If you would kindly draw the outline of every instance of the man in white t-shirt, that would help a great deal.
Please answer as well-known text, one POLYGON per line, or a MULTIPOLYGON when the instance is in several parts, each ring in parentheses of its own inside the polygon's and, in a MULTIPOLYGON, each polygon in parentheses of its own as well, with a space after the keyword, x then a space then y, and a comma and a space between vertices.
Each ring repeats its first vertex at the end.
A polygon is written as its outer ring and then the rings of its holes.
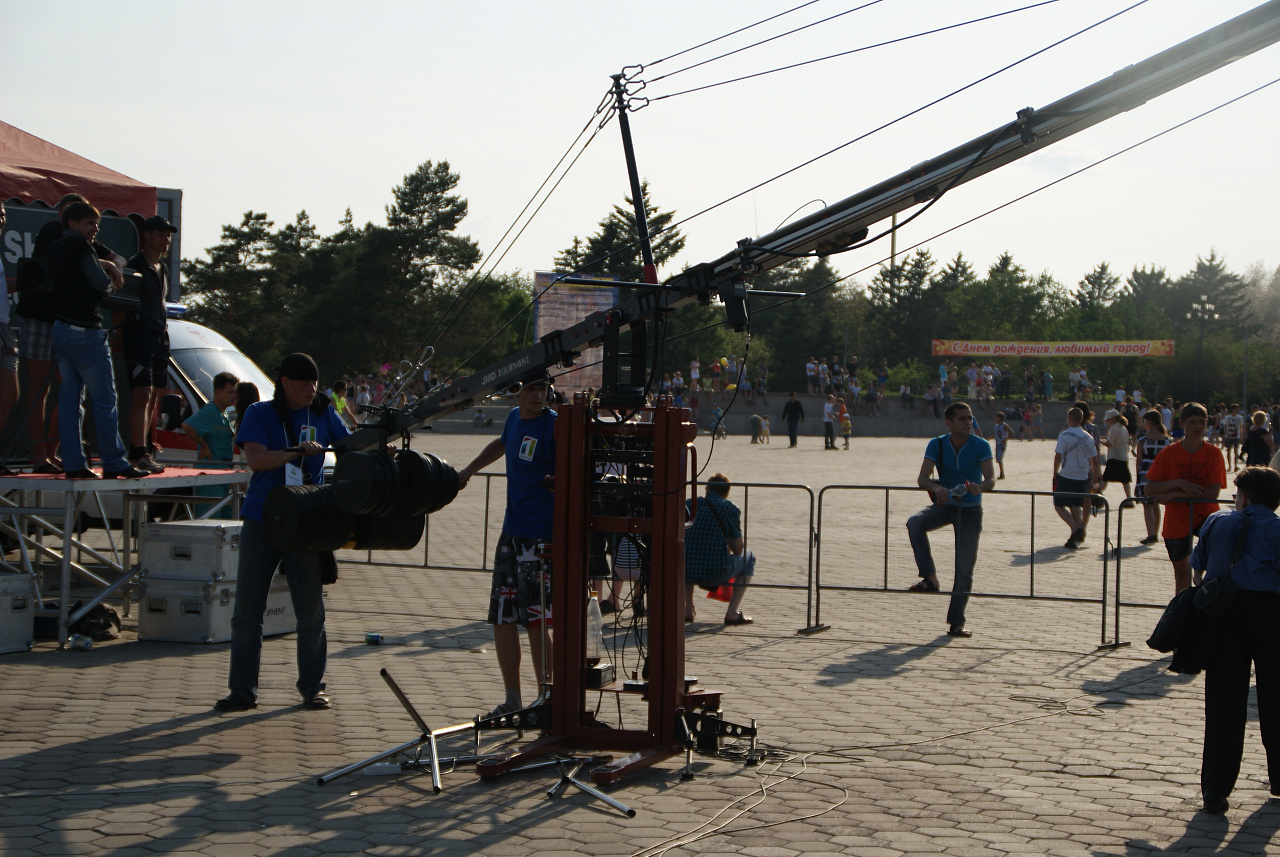
POLYGON ((1073 400, 1078 398, 1080 383, 1080 373, 1078 369, 1073 369, 1069 375, 1069 388, 1070 395, 1073 400))
POLYGON ((1115 401, 1117 409, 1124 404, 1127 396, 1127 391, 1122 388, 1116 390, 1115 395, 1115 401))
POLYGON ((1222 445, 1226 460, 1226 466, 1228 470, 1239 469, 1241 441, 1246 432, 1246 419, 1241 413, 1240 404, 1233 403, 1230 408, 1230 412, 1221 419, 1222 439, 1222 445))
POLYGON ((1086 530, 1090 515, 1086 505, 1088 498, 1077 496, 1063 496, 1069 494, 1093 494, 1097 489, 1100 478, 1097 448, 1093 437, 1081 427, 1084 419, 1083 410, 1073 407, 1067 413, 1068 428, 1059 433, 1055 450, 1053 490, 1055 511, 1073 531, 1065 546, 1069 550, 1079 549, 1086 536, 1086 530))
POLYGON ((828 395, 823 407, 824 434, 825 440, 825 449, 836 449, 835 436, 835 419, 837 411, 837 405, 834 395, 828 395))

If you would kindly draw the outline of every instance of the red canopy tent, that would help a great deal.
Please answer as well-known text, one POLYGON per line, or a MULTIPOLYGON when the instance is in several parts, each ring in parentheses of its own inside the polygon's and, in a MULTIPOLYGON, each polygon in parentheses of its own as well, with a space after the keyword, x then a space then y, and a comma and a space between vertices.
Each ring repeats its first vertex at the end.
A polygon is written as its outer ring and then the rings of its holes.
POLYGON ((70 192, 82 193, 100 210, 112 210, 122 216, 137 214, 145 217, 157 214, 157 189, 66 150, 4 122, 0 122, 0 199, 16 198, 26 203, 40 201, 55 208, 60 198, 70 192))

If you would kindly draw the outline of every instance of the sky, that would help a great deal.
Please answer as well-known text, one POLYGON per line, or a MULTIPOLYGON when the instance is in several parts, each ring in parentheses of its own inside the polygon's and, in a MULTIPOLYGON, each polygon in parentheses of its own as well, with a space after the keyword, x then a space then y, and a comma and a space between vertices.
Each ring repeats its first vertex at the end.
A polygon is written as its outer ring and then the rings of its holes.
MULTIPOLYGON (((1133 5, 1138 0, 1065 0, 818 63, 669 98, 661 96, 1032 5, 1028 0, 823 0, 690 53, 663 59, 800 5, 803 0, 526 2, 350 2, 8 3, 0 14, 0 119, 144 182, 184 190, 182 253, 200 257, 245 211, 266 211, 279 226, 305 209, 323 235, 334 231, 348 207, 357 222, 383 223, 392 188, 424 161, 448 161, 471 208, 459 231, 475 239, 495 272, 547 270, 576 235, 585 238, 629 190, 617 121, 601 128, 516 243, 501 238, 583 128, 624 66, 650 102, 629 114, 638 165, 657 205, 682 219, 737 197, 681 224, 687 248, 661 275, 724 255, 742 238, 768 233, 794 216, 831 204, 1012 120, 1019 108, 1044 105, 1260 4, 1251 0, 1149 0, 1093 29, 783 178, 751 188, 1133 5), (830 16, 835 19, 687 71, 684 67, 830 16)), ((1280 76, 1280 47, 1276 45, 953 191, 898 234, 899 249, 922 242, 941 263, 961 252, 982 272, 1005 250, 1033 274, 1047 272, 1069 287, 1104 260, 1122 277, 1136 266, 1161 266, 1176 278, 1212 251, 1240 273, 1257 263, 1280 266, 1275 202, 1280 196, 1280 84, 945 236, 933 236, 1280 76)), ((837 270, 865 284, 889 252, 887 241, 831 259, 837 270)))

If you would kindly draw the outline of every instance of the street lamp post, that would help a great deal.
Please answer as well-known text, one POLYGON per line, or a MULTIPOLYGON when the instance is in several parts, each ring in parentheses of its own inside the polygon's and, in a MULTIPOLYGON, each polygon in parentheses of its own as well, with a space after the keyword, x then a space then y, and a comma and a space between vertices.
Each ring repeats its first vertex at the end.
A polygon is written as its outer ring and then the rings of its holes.
POLYGON ((1200 401, 1201 389, 1203 346, 1205 327, 1208 321, 1219 319, 1219 314, 1215 312, 1215 306, 1207 301, 1209 296, 1201 294, 1199 302, 1192 302, 1191 311, 1186 313, 1187 320, 1198 321, 1200 329, 1199 334, 1195 396, 1196 400, 1200 401))

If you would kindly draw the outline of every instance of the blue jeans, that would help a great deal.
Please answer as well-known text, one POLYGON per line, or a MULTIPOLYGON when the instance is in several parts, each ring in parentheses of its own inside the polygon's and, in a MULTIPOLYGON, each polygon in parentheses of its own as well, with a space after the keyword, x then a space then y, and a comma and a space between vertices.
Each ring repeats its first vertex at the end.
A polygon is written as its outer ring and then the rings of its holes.
POLYGON ((271 581, 278 566, 287 577, 296 618, 297 659, 299 676, 296 687, 305 698, 324 688, 323 678, 326 664, 327 641, 319 554, 312 552, 279 553, 266 544, 262 522, 247 519, 242 522, 235 603, 232 621, 231 659, 229 687, 233 695, 256 699, 262 644, 262 624, 271 581))
POLYGON ((85 469, 87 465, 82 448, 83 400, 86 392, 92 401, 99 455, 105 473, 120 471, 129 467, 125 449, 119 435, 117 399, 110 353, 105 332, 100 329, 78 329, 58 320, 52 328, 52 347, 61 377, 61 384, 58 400, 62 458, 64 470, 69 473, 85 469))
POLYGON ((928 533, 951 524, 955 532, 955 576, 947 619, 948 625, 963 625, 965 621, 965 610, 970 593, 982 526, 982 506, 961 507, 951 502, 943 507, 935 503, 911 516, 906 524, 920 577, 936 575, 936 568, 932 557, 928 533))

